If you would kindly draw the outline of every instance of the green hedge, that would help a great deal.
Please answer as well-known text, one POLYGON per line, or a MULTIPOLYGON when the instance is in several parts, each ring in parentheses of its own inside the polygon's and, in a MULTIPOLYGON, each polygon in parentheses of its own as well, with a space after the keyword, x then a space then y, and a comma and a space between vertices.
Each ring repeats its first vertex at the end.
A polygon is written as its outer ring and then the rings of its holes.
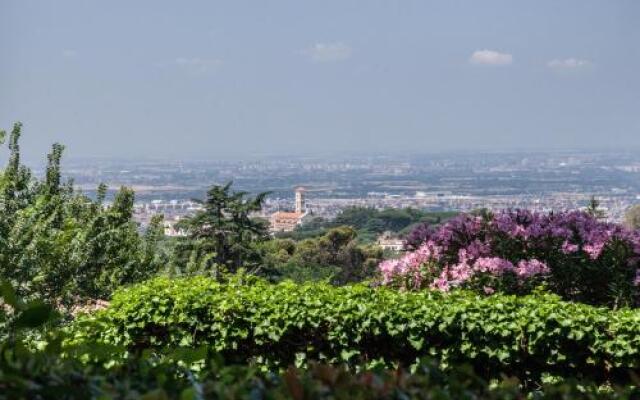
POLYGON ((324 284, 297 285, 289 282, 276 285, 261 282, 219 284, 209 278, 170 279, 160 278, 118 292, 108 309, 78 319, 71 328, 71 343, 89 344, 95 341, 127 348, 132 351, 178 347, 206 346, 232 363, 254 362, 272 367, 303 363, 312 359, 330 363, 410 365, 423 356, 436 357, 444 366, 469 362, 482 377, 492 377, 504 373, 528 381, 538 381, 543 373, 597 381, 627 381, 630 372, 640 372, 640 311, 628 310, 615 311, 562 301, 556 296, 543 294, 520 297, 499 295, 479 296, 464 292, 445 294, 437 292, 400 292, 389 289, 361 286, 334 287, 324 284))
POLYGON ((546 383, 529 391, 522 387, 517 379, 509 378, 488 382, 475 375, 472 370, 463 366, 442 371, 436 363, 426 361, 419 364, 412 373, 402 369, 370 371, 355 373, 340 366, 313 364, 304 369, 290 368, 277 374, 265 373, 254 366, 226 366, 215 363, 208 364, 197 374, 192 374, 168 360, 138 358, 110 368, 94 365, 90 366, 42 353, 19 353, 0 347, 0 399, 179 399, 183 400, 212 399, 371 399, 405 400, 410 399, 470 400, 571 399, 593 399, 628 400, 637 399, 640 393, 637 387, 604 387, 574 380, 546 383))

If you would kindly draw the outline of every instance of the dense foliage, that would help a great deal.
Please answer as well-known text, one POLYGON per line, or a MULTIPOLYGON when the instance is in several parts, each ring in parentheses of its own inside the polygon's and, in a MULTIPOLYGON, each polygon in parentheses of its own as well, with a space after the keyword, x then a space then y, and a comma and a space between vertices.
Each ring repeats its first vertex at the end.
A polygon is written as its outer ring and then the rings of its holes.
POLYGON ((223 186, 214 185, 208 190, 206 200, 200 202, 203 206, 203 210, 180 222, 181 227, 185 228, 188 234, 188 238, 180 239, 174 254, 175 263, 182 272, 205 272, 217 275, 226 272, 236 272, 239 268, 252 269, 259 269, 262 265, 262 256, 258 248, 259 244, 268 239, 268 227, 265 221, 252 217, 253 213, 260 211, 267 193, 261 193, 254 197, 248 197, 246 192, 235 192, 231 190, 232 183, 230 182, 223 186))
POLYGON ((458 214, 454 212, 427 212, 412 208, 396 209, 390 208, 379 210, 374 208, 358 207, 350 207, 341 211, 332 222, 335 225, 345 225, 354 227, 357 230, 362 230, 379 234, 386 231, 399 232, 413 224, 421 222, 429 222, 433 224, 437 224, 458 214))
POLYGON ((522 385, 518 378, 505 375, 489 381, 479 376, 467 365, 451 365, 444 369, 436 363, 424 359, 414 364, 411 372, 401 368, 371 370, 365 365, 354 369, 311 362, 302 370, 291 366, 279 372, 267 372, 255 365, 225 366, 222 360, 210 346, 167 348, 154 352, 145 350, 113 364, 111 357, 104 362, 87 362, 87 358, 100 361, 122 350, 94 342, 86 342, 78 346, 65 346, 66 357, 60 357, 60 345, 65 336, 63 331, 47 329, 55 318, 55 314, 50 307, 38 302, 23 303, 9 284, 3 283, 0 287, 0 299, 6 304, 0 311, 0 319, 9 335, 0 344, 0 398, 58 399, 113 398, 181 399, 272 398, 402 399, 413 398, 465 399, 520 399, 525 397, 546 398, 630 399, 639 396, 636 382, 622 386, 608 384, 603 386, 592 381, 573 378, 563 379, 556 376, 546 376, 539 385, 522 385), (37 332, 40 339, 45 339, 45 345, 36 349, 25 340, 37 332))
POLYGON ((22 295, 33 296, 56 303, 69 304, 84 298, 105 298, 116 288, 122 285, 141 281, 153 275, 159 269, 160 261, 156 258, 155 246, 161 235, 159 220, 155 220, 145 236, 140 236, 132 219, 134 193, 130 190, 122 187, 109 207, 103 204, 106 187, 101 186, 97 200, 92 200, 73 189, 71 182, 63 183, 61 177, 61 160, 63 147, 55 143, 49 157, 44 177, 40 179, 35 178, 30 170, 22 164, 19 144, 21 125, 16 123, 9 137, 8 149, 9 153, 8 164, 0 174, 0 279, 10 281, 22 295))
POLYGON ((421 399, 461 400, 484 399, 522 399, 529 395, 536 399, 636 399, 639 389, 630 386, 602 388, 592 383, 571 380, 545 383, 532 390, 524 390, 516 378, 503 378, 498 381, 488 382, 463 366, 444 371, 433 363, 421 363, 411 373, 404 369, 369 371, 355 373, 345 368, 322 364, 311 364, 306 370, 291 367, 280 373, 266 373, 253 366, 225 366, 214 363, 209 364, 196 375, 177 365, 175 358, 158 361, 144 358, 109 368, 93 365, 87 366, 73 360, 66 360, 44 353, 14 353, 2 347, 0 363, 0 399, 86 399, 90 398, 113 399, 127 398, 162 399, 238 399, 242 398, 261 399, 386 399, 390 400, 421 399))
POLYGON ((290 239, 274 239, 263 244, 262 248, 264 256, 263 261, 266 269, 272 272, 272 278, 276 280, 290 279, 298 282, 327 280, 334 284, 343 284, 357 282, 374 277, 376 273, 377 265, 383 258, 382 250, 376 246, 358 244, 356 231, 350 227, 343 226, 331 229, 320 237, 307 239, 297 242, 290 239))
POLYGON ((320 217, 313 218, 299 227, 293 233, 280 234, 279 237, 299 240, 311 237, 316 237, 325 234, 327 230, 342 226, 349 226, 358 232, 358 241, 362 243, 372 243, 382 233, 388 231, 403 235, 411 231, 415 225, 422 224, 437 225, 458 214, 457 212, 428 212, 412 208, 396 209, 389 208, 381 210, 369 207, 354 206, 345 208, 332 220, 327 220, 320 217))
POLYGON ((400 292, 390 289, 359 286, 335 287, 323 284, 298 285, 291 283, 273 285, 260 281, 219 283, 206 277, 176 280, 158 279, 119 291, 108 309, 78 320, 73 327, 74 343, 98 342, 126 347, 134 353, 144 349, 208 346, 233 363, 255 362, 269 366, 282 366, 312 360, 334 363, 366 363, 371 366, 398 364, 409 366, 422 356, 434 356, 448 366, 469 362, 482 377, 494 377, 501 373, 517 376, 524 381, 538 381, 546 373, 598 381, 627 381, 631 371, 639 372, 640 363, 640 311, 623 310, 613 311, 575 303, 564 302, 554 295, 510 296, 498 295, 485 297, 463 292, 446 294, 439 292, 400 292))
POLYGON ((462 215, 449 221, 437 229, 424 229, 417 234, 423 236, 423 245, 398 259, 385 261, 379 265, 384 283, 410 288, 432 287, 446 291, 456 287, 468 288, 489 294, 497 291, 524 294, 541 284, 568 300, 615 307, 638 305, 640 290, 640 231, 627 229, 620 225, 601 221, 594 213, 580 211, 544 214, 521 210, 476 215, 462 215))
POLYGON ((410 373, 405 369, 371 370, 354 373, 354 369, 311 362, 304 370, 292 366, 278 373, 266 372, 255 365, 225 366, 220 358, 206 346, 183 348, 165 348, 159 352, 141 351, 121 362, 114 363, 109 359, 104 363, 86 362, 86 357, 101 359, 120 350, 93 342, 77 347, 65 346, 66 357, 60 357, 60 344, 64 337, 63 331, 47 329, 55 318, 52 308, 38 302, 23 303, 9 284, 3 283, 0 287, 0 299, 5 303, 0 312, 0 321, 8 335, 0 344, 0 398, 58 399, 113 398, 181 399, 272 398, 404 399, 410 398, 471 399, 521 399, 528 393, 536 398, 581 398, 630 399, 638 395, 636 385, 616 386, 602 386, 593 382, 575 379, 560 380, 556 377, 548 376, 541 385, 525 388, 517 378, 504 376, 490 382, 480 377, 464 364, 442 369, 437 363, 421 360, 410 373), (25 340, 37 332, 40 339, 45 339, 45 345, 36 349, 25 340), (84 358, 74 357, 82 353, 84 358))

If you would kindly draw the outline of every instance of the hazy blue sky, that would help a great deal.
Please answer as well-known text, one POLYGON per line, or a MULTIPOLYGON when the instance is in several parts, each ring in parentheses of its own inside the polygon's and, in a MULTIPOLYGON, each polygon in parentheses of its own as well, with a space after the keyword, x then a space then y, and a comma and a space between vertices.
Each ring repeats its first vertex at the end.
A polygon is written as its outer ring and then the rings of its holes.
POLYGON ((334 151, 431 151, 465 149, 616 147, 640 146, 640 0, 425 1, 324 0, 320 1, 56 1, 0 0, 0 126, 6 129, 17 119, 25 124, 24 146, 29 153, 40 154, 54 141, 66 143, 70 155, 145 156, 182 158, 263 153, 289 154, 334 151))

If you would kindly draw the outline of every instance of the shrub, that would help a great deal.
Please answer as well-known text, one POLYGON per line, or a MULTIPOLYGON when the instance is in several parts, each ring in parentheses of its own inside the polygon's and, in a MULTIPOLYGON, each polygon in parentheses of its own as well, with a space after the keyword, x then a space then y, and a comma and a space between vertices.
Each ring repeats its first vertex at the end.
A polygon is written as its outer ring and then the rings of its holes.
POLYGON ((421 228, 410 236, 414 247, 418 237, 424 240, 422 245, 397 260, 387 260, 379 265, 383 283, 416 289, 430 287, 446 291, 456 287, 472 289, 482 293, 502 292, 520 294, 530 293, 533 288, 542 284, 565 299, 614 307, 638 305, 640 277, 640 230, 633 231, 616 224, 604 222, 585 212, 575 212, 543 214, 522 210, 514 210, 479 216, 462 215, 449 221, 436 230, 421 228))
POLYGON ((433 362, 421 362, 412 373, 404 369, 369 371, 355 373, 343 367, 314 363, 307 369, 290 368, 278 374, 265 373, 253 366, 228 366, 212 363, 197 374, 192 374, 171 360, 135 359, 124 365, 108 368, 83 365, 77 362, 43 354, 15 354, 1 347, 2 357, 0 361, 0 398, 57 399, 119 398, 170 399, 238 399, 242 398, 261 399, 454 399, 525 399, 528 392, 536 399, 633 399, 638 397, 638 389, 632 386, 603 388, 589 382, 570 380, 545 384, 532 390, 520 387, 517 379, 505 377, 490 383, 474 374, 472 370, 463 366, 443 371, 433 362))
POLYGON ((443 370, 434 360, 422 359, 410 372, 402 368, 366 370, 359 366, 357 373, 343 366, 310 363, 306 369, 299 369, 292 366, 279 373, 265 372, 255 365, 225 366, 219 357, 204 346, 193 348, 165 348, 163 352, 145 351, 116 364, 108 355, 123 349, 91 343, 83 350, 94 357, 106 357, 106 363, 85 363, 68 351, 65 357, 60 357, 60 340, 65 336, 59 331, 49 331, 45 346, 36 350, 25 342, 21 332, 45 329, 56 317, 39 303, 24 304, 8 284, 1 284, 0 296, 5 303, 0 316, 7 316, 3 312, 10 311, 9 325, 5 326, 9 337, 0 342, 0 398, 24 398, 35 399, 58 398, 80 399, 91 398, 170 398, 193 399, 260 398, 275 399, 279 398, 396 399, 420 398, 459 399, 521 399, 528 395, 538 398, 629 399, 638 397, 637 382, 624 386, 602 386, 590 381, 546 376, 542 386, 524 387, 517 378, 504 376, 490 382, 478 376, 466 365, 458 365, 443 370))
POLYGON ((603 381, 624 381, 640 367, 640 312, 627 309, 616 311, 563 301, 555 295, 542 294, 519 297, 506 295, 485 296, 459 291, 448 294, 436 291, 402 292, 385 288, 371 288, 360 285, 341 287, 319 284, 297 285, 289 282, 273 285, 257 280, 250 285, 237 283, 221 284, 203 277, 173 280, 161 278, 117 292, 108 309, 78 319, 72 327, 70 344, 98 343, 127 347, 131 353, 146 349, 206 346, 234 364, 252 362, 271 367, 283 367, 294 363, 303 364, 307 360, 319 360, 323 362, 375 365, 410 365, 423 356, 433 356, 446 366, 469 362, 482 377, 494 377, 504 372, 526 381, 538 381, 544 373, 603 381))

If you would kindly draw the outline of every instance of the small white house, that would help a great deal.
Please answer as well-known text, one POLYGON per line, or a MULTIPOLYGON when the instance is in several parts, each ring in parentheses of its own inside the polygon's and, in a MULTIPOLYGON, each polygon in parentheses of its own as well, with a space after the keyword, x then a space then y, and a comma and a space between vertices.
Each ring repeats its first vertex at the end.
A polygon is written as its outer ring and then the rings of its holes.
POLYGON ((391 232, 385 232, 380 236, 378 237, 377 241, 377 245, 384 250, 389 250, 399 252, 403 250, 404 246, 404 241, 395 235, 391 232))

